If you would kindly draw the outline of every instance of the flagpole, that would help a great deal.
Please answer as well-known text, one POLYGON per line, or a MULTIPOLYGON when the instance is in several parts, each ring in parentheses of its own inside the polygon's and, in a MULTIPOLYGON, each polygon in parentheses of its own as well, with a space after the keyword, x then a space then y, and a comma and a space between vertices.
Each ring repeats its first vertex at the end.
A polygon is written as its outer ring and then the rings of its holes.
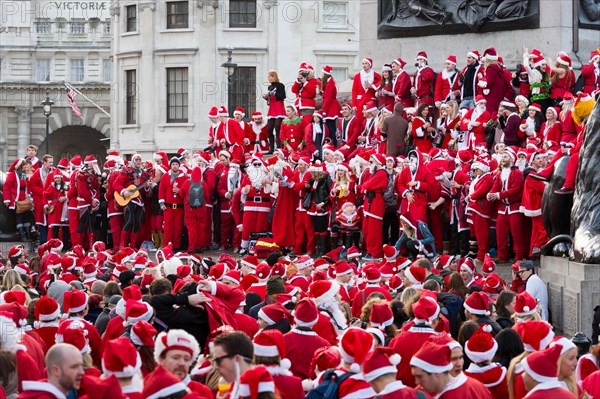
POLYGON ((97 108, 102 112, 109 117, 111 117, 111 115, 100 106, 96 103, 83 94, 83 93, 65 81, 63 81, 64 85, 69 89, 71 89, 81 96, 97 108))

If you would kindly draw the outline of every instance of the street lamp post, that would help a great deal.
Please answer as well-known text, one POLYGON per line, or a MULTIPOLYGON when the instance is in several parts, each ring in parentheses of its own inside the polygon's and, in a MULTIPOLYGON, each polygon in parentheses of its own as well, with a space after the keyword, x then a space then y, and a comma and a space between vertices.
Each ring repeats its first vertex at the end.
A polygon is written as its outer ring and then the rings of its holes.
POLYGON ((228 56, 227 61, 220 66, 224 68, 225 73, 228 78, 228 108, 231 108, 230 99, 229 92, 230 94, 231 88, 231 80, 236 70, 237 66, 237 64, 233 63, 232 60, 232 56, 233 48, 229 47, 227 50, 228 56))
POLYGON ((45 99, 40 103, 43 107, 43 111, 44 115, 46 118, 46 127, 45 131, 46 141, 46 154, 49 154, 49 118, 52 113, 52 107, 55 103, 50 99, 49 95, 49 91, 47 89, 45 99))

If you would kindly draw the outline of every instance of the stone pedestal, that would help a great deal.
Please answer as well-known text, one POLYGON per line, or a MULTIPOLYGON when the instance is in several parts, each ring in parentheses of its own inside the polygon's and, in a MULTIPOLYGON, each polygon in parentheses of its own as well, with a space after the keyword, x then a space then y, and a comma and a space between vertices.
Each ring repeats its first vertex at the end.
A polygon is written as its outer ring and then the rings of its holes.
POLYGON ((600 304, 600 265, 574 262, 567 259, 547 256, 541 258, 541 266, 538 270, 539 277, 547 283, 549 298, 549 310, 551 314, 551 321, 557 335, 561 334, 570 337, 579 331, 585 333, 588 337, 592 337, 592 324, 594 307, 600 304))

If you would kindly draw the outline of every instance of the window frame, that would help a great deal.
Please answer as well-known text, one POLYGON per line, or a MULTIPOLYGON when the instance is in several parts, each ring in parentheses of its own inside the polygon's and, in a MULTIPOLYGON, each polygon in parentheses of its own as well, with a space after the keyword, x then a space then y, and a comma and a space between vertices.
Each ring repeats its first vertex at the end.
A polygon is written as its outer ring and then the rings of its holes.
POLYGON ((128 125, 132 125, 137 123, 137 69, 132 69, 130 70, 125 70, 125 114, 125 123, 128 125))
POLYGON ((321 16, 321 29, 332 30, 349 30, 349 19, 348 15, 349 9, 349 3, 346 1, 323 1, 323 6, 321 16), (341 6, 342 4, 345 8, 344 21, 342 25, 336 23, 328 22, 327 21, 328 18, 337 18, 342 16, 343 14, 337 15, 337 7, 341 6), (326 10, 334 6, 333 15, 329 14, 326 14, 326 10))
POLYGON ((182 67, 174 67, 166 68, 166 123, 189 123, 189 67, 184 66, 182 67), (185 77, 178 78, 178 76, 173 76, 175 78, 172 80, 171 72, 177 75, 177 71, 185 72, 185 77), (177 89, 178 83, 180 83, 182 91, 178 93, 177 89), (181 117, 177 117, 179 112, 178 113, 179 108, 181 111, 181 117), (175 91, 170 91, 173 84, 175 87, 175 91), (172 110, 174 115, 172 115, 172 110))
POLYGON ((129 33, 138 31, 138 9, 136 4, 132 4, 130 5, 126 5, 125 8, 125 32, 129 33), (130 10, 133 10, 133 16, 131 15, 130 14, 130 10), (134 25, 132 29, 130 25, 130 24, 134 25))
POLYGON ((86 33, 86 22, 84 21, 70 21, 69 24, 69 34, 72 35, 85 35, 86 33), (79 27, 79 29, 74 29, 75 27, 79 27))
POLYGON ((256 66, 238 66, 231 78, 230 84, 228 86, 228 109, 232 110, 239 106, 244 107, 247 118, 257 109, 256 98, 256 85, 257 77, 256 79, 257 70, 256 66))
POLYGON ((51 60, 49 59, 37 59, 36 62, 36 81, 39 82, 48 82, 50 81, 51 73, 51 60), (40 63, 42 62, 46 63, 47 67, 47 79, 40 79, 40 63))
POLYGON ((166 29, 189 29, 189 19, 190 15, 189 6, 189 1, 172 1, 166 2, 166 8, 167 6, 166 15, 167 18, 166 23, 166 29), (185 22, 177 22, 178 16, 185 16, 185 22), (184 10, 177 10, 177 5, 181 6, 185 5, 185 13, 184 10), (175 6, 175 13, 170 12, 172 11, 171 6, 175 6), (175 18, 175 23, 171 23, 174 16, 175 18))
POLYGON ((85 59, 81 58, 76 58, 78 59, 73 58, 75 59, 70 59, 70 80, 74 82, 83 82, 85 79, 85 59), (81 79, 77 79, 74 75, 74 62, 76 62, 77 61, 81 61, 81 79))
POLYGON ((52 22, 49 20, 39 20, 35 22, 36 28, 35 26, 35 30, 36 34, 51 34, 52 32, 52 22), (43 29, 41 28, 44 27, 43 29))
POLYGON ((229 19, 229 28, 257 28, 257 4, 256 0, 230 0, 229 5, 229 11, 228 15, 229 19), (249 16, 248 10, 250 5, 254 7, 253 18, 249 16), (245 16, 246 22, 240 22, 241 16, 245 16), (245 7, 245 12, 241 11, 240 9, 241 5, 245 7), (236 4, 236 9, 234 12, 234 4, 236 4))

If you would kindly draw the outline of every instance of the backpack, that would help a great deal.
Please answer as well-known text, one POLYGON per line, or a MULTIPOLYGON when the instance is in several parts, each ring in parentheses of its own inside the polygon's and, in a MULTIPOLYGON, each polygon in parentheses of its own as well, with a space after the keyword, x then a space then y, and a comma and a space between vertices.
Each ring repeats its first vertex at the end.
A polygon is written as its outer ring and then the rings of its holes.
POLYGON ((385 190, 383 193, 383 198, 385 205, 385 211, 388 212, 395 211, 397 207, 398 199, 395 195, 394 191, 395 191, 394 183, 395 175, 393 174, 388 174, 388 182, 385 190))
POLYGON ((204 190, 202 181, 195 183, 190 178, 189 183, 190 181, 189 196, 188 203, 191 208, 198 208, 204 205, 204 190))
POLYGON ((305 399, 338 399, 339 395, 339 388, 342 383, 356 373, 347 372, 339 376, 335 373, 335 369, 329 369, 325 371, 323 376, 322 381, 316 388, 308 392, 305 399))

